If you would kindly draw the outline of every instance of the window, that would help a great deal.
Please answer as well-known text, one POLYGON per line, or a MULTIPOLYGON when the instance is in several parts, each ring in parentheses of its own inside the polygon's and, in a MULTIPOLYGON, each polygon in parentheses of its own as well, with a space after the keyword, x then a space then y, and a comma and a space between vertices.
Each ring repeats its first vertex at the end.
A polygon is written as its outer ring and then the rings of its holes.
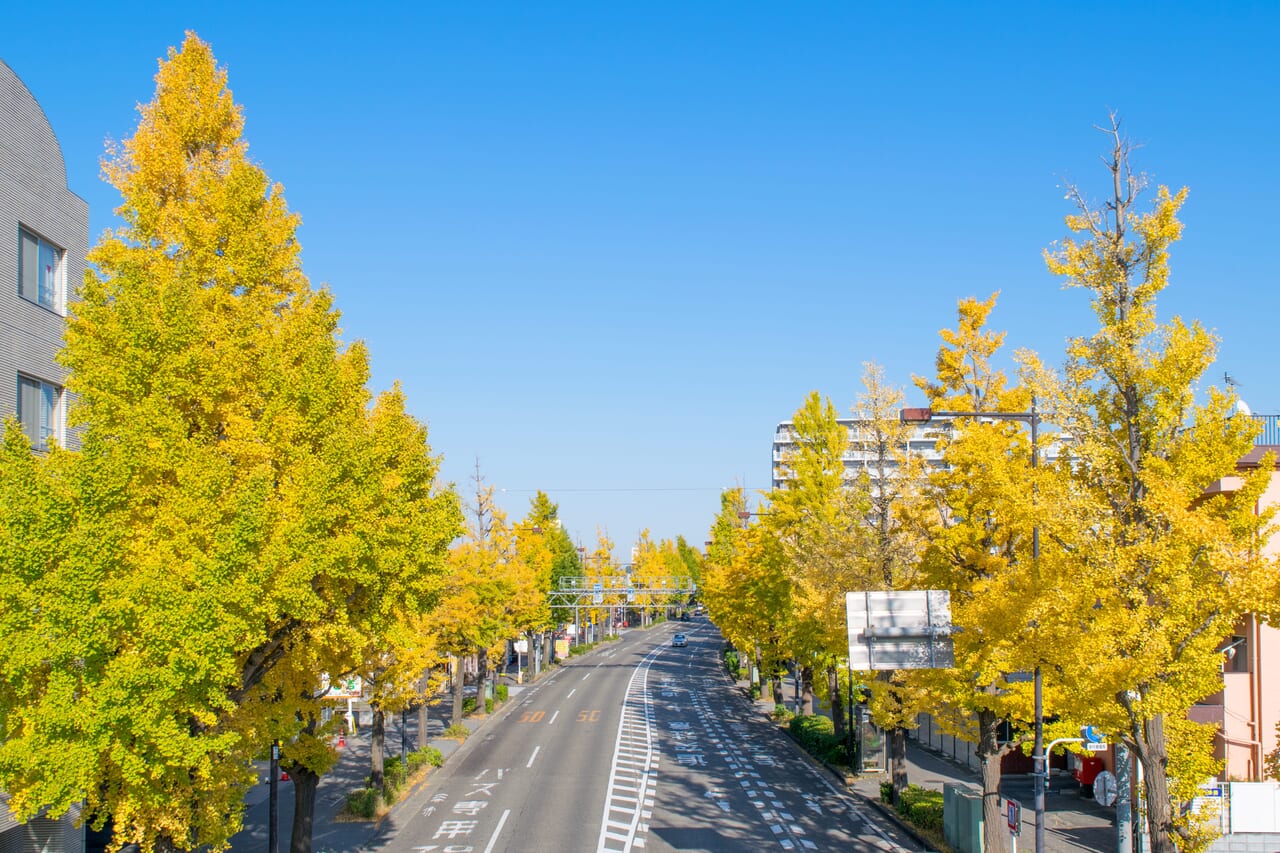
POLYGON ((17 410, 18 419, 33 448, 40 451, 48 451, 51 439, 57 439, 59 417, 58 404, 61 394, 61 389, 51 384, 19 375, 17 410))
POLYGON ((20 251, 19 256, 19 294, 23 297, 53 311, 61 311, 62 271, 63 250, 24 229, 19 228, 20 251))

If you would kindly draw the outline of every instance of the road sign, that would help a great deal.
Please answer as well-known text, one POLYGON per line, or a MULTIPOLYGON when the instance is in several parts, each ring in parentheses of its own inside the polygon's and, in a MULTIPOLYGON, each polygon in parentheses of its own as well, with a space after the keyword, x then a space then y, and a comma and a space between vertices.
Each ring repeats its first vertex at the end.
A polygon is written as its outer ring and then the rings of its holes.
POLYGON ((1019 802, 1011 799, 1007 801, 1007 823, 1010 834, 1016 837, 1020 835, 1021 823, 1021 807, 1019 802))
POLYGON ((1084 747, 1087 751, 1094 752, 1101 752, 1106 751, 1109 747, 1109 745, 1105 743, 1097 743, 1085 742, 1084 747))
POLYGON ((955 667, 951 635, 950 594, 947 590, 851 591, 846 594, 847 627, 850 665, 854 670, 892 670, 955 667))

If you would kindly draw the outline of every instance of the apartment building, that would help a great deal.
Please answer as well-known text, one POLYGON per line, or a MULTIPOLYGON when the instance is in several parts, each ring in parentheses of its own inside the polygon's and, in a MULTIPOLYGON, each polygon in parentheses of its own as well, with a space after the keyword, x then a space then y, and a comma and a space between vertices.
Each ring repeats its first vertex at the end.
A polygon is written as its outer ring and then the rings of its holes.
POLYGON ((53 443, 69 445, 66 414, 65 372, 54 359, 62 344, 67 308, 84 273, 88 239, 88 205, 68 188, 61 147, 40 105, 10 67, 0 59, 0 419, 16 415, 34 448, 44 451, 53 443))
MULTIPOLYGON (((54 358, 62 344, 68 305, 85 270, 88 235, 88 205, 68 189, 62 150, 39 103, 8 65, 0 59, 0 420, 16 416, 33 447, 42 452, 54 444, 75 446, 75 435, 67 433, 65 373, 54 358)), ((0 851, 83 850, 85 833, 77 826, 78 808, 56 821, 40 816, 20 825, 7 807, 7 798, 0 791, 0 851)))
MULTIPOLYGON (((838 423, 848 431, 848 446, 843 457, 846 483, 851 485, 864 470, 874 479, 879 475, 873 468, 879 455, 866 421, 861 419, 839 419, 838 423)), ((905 450, 935 467, 941 465, 941 454, 937 447, 938 439, 950 430, 951 418, 937 417, 929 422, 914 426, 905 450)), ((793 421, 782 421, 775 429, 772 452, 772 489, 783 488, 788 477, 786 462, 795 448, 796 436, 793 421)), ((890 470, 896 470, 897 464, 891 460, 889 466, 890 470)))

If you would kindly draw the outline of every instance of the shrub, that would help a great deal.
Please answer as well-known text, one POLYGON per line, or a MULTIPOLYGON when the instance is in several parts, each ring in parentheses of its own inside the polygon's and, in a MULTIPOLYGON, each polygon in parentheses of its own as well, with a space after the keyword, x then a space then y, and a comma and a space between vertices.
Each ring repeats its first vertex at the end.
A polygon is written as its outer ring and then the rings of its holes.
POLYGON ((495 686, 495 693, 498 701, 503 702, 507 701, 509 696, 509 686, 501 683, 495 686))
POLYGON ((463 699, 462 712, 464 716, 473 714, 477 706, 477 702, 475 697, 467 697, 463 699))
POLYGON ((833 721, 826 716, 808 715, 793 717, 789 723, 789 730, 792 735, 808 752, 821 760, 832 763, 842 763, 846 761, 845 745, 841 739, 835 738, 833 721))
POLYGON ((744 668, 740 668, 735 671, 736 679, 740 681, 744 681, 748 679, 749 675, 749 671, 744 668))
POLYGON ((380 792, 375 789, 366 787, 350 792, 348 796, 346 810, 351 815, 368 819, 376 817, 380 799, 380 792))
POLYGON ((911 783, 903 793, 899 809, 900 813, 918 828, 928 830, 940 830, 943 826, 943 808, 944 798, 942 792, 923 788, 911 783))
POLYGON ((774 707, 771 715, 773 720, 777 722, 783 722, 792 719, 795 715, 784 705, 779 704, 774 707))
POLYGON ((387 759, 384 763, 384 780, 383 784, 385 799, 389 802, 394 802, 395 796, 406 781, 408 773, 407 767, 403 764, 399 755, 387 759))
POLYGON ((893 785, 892 781, 882 781, 880 785, 880 791, 881 801, 887 804, 892 804, 893 796, 893 785))
POLYGON ((470 733, 470 731, 463 723, 452 723, 443 733, 443 737, 452 739, 465 740, 470 733))
POLYGON ((485 701, 485 705, 486 713, 492 713, 494 708, 494 699, 486 697, 485 701))
POLYGON ((736 673, 739 669, 739 656, 737 652, 733 650, 726 650, 724 654, 724 660, 727 671, 732 674, 736 673))
POLYGON ((758 684, 752 684, 750 687, 750 695, 753 700, 759 699, 762 695, 761 686, 758 684))

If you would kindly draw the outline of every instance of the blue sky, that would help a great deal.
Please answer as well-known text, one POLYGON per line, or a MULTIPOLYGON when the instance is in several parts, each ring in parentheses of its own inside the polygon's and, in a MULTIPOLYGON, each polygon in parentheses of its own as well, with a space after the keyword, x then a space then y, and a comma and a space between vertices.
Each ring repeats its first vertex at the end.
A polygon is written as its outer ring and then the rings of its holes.
POLYGON ((1007 348, 1029 347, 1059 364, 1065 337, 1094 330, 1085 293, 1065 290, 1045 270, 1040 251, 1064 233, 1064 182, 1079 183, 1093 199, 1106 192, 1105 137, 1091 128, 1117 109, 1139 150, 1134 164, 1158 182, 1192 188, 1160 315, 1198 319, 1223 339, 1211 381, 1230 370, 1255 413, 1280 413, 1273 349, 1279 302, 1272 227, 1280 182, 1280 67, 1274 51, 1278 4, 580 3, 382 4, 357 13, 349 3, 64 3, 48 25, 5 29, 0 52, 43 106, 65 151, 71 188, 91 204, 91 240, 110 224, 118 196, 98 178, 104 140, 132 134, 136 104, 151 100, 156 61, 191 28, 211 44, 246 115, 249 148, 303 218, 304 265, 312 280, 335 291, 346 339, 363 339, 372 351, 374 388, 400 380, 444 461, 444 476, 466 490, 476 462, 514 516, 522 515, 535 488, 549 491, 570 534, 589 548, 601 526, 625 553, 641 529, 702 545, 724 487, 768 488, 772 431, 816 388, 846 411, 858 395, 863 361, 880 362, 895 385, 931 371, 940 328, 953 326, 957 299, 1002 291, 991 325, 1008 332, 1007 348))

